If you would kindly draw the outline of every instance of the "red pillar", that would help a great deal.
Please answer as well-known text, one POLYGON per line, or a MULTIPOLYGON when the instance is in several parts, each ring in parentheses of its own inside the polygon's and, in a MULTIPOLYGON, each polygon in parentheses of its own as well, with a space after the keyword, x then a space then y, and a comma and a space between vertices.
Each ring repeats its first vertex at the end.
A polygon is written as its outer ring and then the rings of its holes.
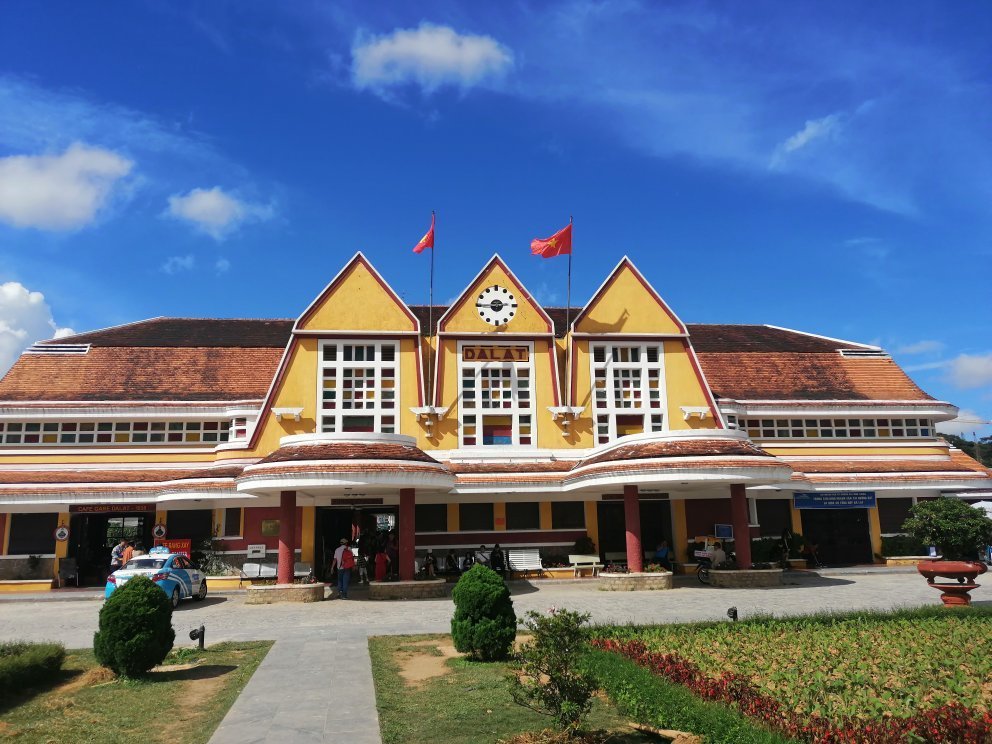
POLYGON ((735 539, 734 546, 738 566, 742 568, 750 568, 752 564, 751 557, 749 508, 744 484, 732 484, 730 488, 731 492, 731 503, 732 521, 735 539))
POLYGON ((627 558, 628 568, 631 572, 641 572, 643 568, 643 550, 641 538, 639 492, 637 485, 624 485, 624 504, 627 558))
POLYGON ((412 581, 415 577, 415 490, 411 488, 399 490, 400 500, 399 525, 399 577, 401 581, 412 581))
POLYGON ((280 491, 280 524, 278 552, 277 584, 292 584, 294 578, 296 523, 296 491, 280 491))

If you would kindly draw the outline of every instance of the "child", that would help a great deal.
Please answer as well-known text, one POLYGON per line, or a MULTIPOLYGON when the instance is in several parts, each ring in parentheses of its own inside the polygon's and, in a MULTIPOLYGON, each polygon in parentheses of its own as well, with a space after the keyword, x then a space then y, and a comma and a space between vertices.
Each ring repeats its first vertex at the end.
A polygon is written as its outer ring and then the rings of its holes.
POLYGON ((364 583, 369 585, 368 568, 368 561, 365 552, 359 551, 357 560, 358 580, 359 584, 364 583))
POLYGON ((432 577, 436 576, 436 561, 432 553, 432 549, 428 549, 424 563, 424 569, 427 576, 432 577))

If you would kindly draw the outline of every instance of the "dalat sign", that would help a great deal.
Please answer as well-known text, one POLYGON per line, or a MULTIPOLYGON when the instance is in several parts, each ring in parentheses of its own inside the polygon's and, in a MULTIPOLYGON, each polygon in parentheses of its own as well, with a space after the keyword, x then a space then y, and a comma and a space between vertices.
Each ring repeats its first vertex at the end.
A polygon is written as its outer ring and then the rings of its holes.
POLYGON ((529 358, 529 347, 523 346, 484 346, 475 345, 462 347, 462 361, 496 361, 527 362, 529 358))

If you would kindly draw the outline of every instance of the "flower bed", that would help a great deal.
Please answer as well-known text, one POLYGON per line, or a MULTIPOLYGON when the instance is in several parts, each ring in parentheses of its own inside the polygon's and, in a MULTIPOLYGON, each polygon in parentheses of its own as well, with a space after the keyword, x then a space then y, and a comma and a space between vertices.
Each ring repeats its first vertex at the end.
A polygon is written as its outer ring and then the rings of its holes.
POLYGON ((599 648, 621 654, 668 681, 683 686, 703 699, 725 703, 749 718, 784 735, 808 742, 889 742, 930 741, 979 742, 992 741, 992 658, 980 650, 992 644, 992 612, 985 610, 948 611, 938 608, 883 615, 864 613, 779 620, 765 619, 736 623, 609 629, 594 643, 599 648))

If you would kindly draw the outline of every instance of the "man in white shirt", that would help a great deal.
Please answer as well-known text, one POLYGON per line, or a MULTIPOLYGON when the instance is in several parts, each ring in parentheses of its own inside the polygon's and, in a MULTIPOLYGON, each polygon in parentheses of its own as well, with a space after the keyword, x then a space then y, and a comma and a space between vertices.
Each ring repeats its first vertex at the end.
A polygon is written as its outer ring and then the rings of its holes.
POLYGON ((716 542, 713 547, 711 559, 711 563, 713 567, 717 567, 727 561, 727 554, 723 549, 721 543, 716 542))

